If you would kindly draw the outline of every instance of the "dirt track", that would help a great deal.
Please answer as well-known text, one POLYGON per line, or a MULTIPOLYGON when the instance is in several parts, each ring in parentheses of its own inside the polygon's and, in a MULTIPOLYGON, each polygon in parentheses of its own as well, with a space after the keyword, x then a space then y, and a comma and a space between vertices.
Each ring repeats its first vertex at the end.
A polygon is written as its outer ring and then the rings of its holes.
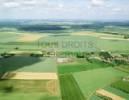
POLYGON ((125 99, 121 97, 107 91, 103 89, 100 89, 96 91, 96 93, 97 95, 107 97, 112 99, 113 100, 125 100, 125 99))
POLYGON ((40 73, 26 72, 8 72, 4 74, 1 78, 2 79, 21 79, 34 80, 42 80, 53 79, 57 79, 57 74, 55 73, 40 73))

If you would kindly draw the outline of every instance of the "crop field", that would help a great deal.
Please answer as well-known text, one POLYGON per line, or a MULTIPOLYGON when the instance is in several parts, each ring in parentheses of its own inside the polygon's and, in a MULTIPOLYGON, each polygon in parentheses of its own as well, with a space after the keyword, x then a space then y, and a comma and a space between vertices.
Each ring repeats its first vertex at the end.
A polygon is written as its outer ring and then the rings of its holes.
MULTIPOLYGON (((129 88, 128 84, 129 86, 129 82, 127 80, 119 79, 120 80, 115 80, 117 81, 113 82, 105 87, 103 89, 109 92, 122 98, 124 98, 124 100, 128 100, 129 99, 129 95, 128 90, 129 92, 128 86, 129 88)), ((98 97, 95 93, 93 96, 92 94, 91 100, 97 97, 98 98, 98 97)), ((100 99, 102 98, 98 99, 99 100, 102 100, 100 99)))
POLYGON ((59 47, 55 46, 57 50, 62 51, 67 51, 65 50, 74 51, 86 51, 84 50, 90 51, 105 50, 114 51, 118 51, 120 47, 121 49, 122 50, 127 51, 129 46, 128 43, 129 41, 126 39, 122 39, 124 38, 120 35, 115 35, 102 33, 85 31, 78 33, 80 32, 69 33, 69 36, 58 36, 47 35, 47 33, 40 34, 27 32, 13 31, 15 32, 0 32, 0 36, 1 38, 0 43, 1 43, 0 47, 1 47, 0 49, 5 49, 3 48, 10 49, 14 49, 15 47, 19 47, 19 49, 40 49, 45 47, 42 44, 45 42, 53 43, 54 42, 58 42, 58 46, 59 47), (74 42, 80 44, 80 41, 83 45, 79 48, 76 48, 75 44, 70 44, 74 42), (93 46, 94 47, 90 47, 89 49, 88 44, 90 41, 93 46), (31 37, 31 40, 27 39, 27 37, 31 37), (40 42, 40 45, 37 43, 40 42), (83 44, 84 42, 86 44, 83 44), (82 34, 84 35, 79 35, 82 34))
POLYGON ((59 76, 60 80, 61 89, 62 97, 63 100, 86 100, 86 99, 83 95, 74 78, 71 74, 67 74, 69 75, 61 75, 59 76))
POLYGON ((119 81, 112 83, 111 86, 124 92, 129 93, 129 81, 127 81, 119 80, 119 81))
POLYGON ((15 56, 13 57, 0 59, 0 71, 2 76, 0 77, 2 78, 0 81, 0 99, 5 100, 27 100, 60 100, 60 92, 58 80, 56 65, 55 60, 54 58, 39 58, 24 56, 15 56), (9 80, 4 80, 7 79, 9 80), (5 74, 2 74, 3 73, 5 74))
POLYGON ((129 73, 129 69, 128 65, 124 65, 126 66, 122 66, 116 67, 116 69, 129 73))
POLYGON ((58 82, 55 80, 0 80, 0 99, 3 100, 60 100, 59 90, 58 86, 58 82))
POLYGON ((60 95, 60 91, 58 78, 57 74, 56 61, 54 57, 40 57, 22 56, 11 56, 13 57, 5 58, 0 58, 0 71, 1 75, 0 84, 0 99, 3 100, 25 100, 59 100, 61 99, 60 95))
POLYGON ((83 60, 78 60, 75 62, 68 63, 64 64, 59 64, 58 67, 58 71, 60 74, 64 74, 78 72, 89 70, 91 70, 101 68, 106 68, 112 66, 109 64, 107 64, 103 62, 99 61, 88 62, 86 59, 81 59, 83 60))
POLYGON ((111 98, 111 100, 126 100, 120 96, 113 94, 113 93, 103 89, 99 89, 97 90, 96 91, 96 95, 101 97, 101 98, 105 99, 108 98, 106 99, 111 98))
MULTIPOLYGON (((77 59, 74 61, 73 62, 61 63, 58 64, 58 71, 60 76, 59 79, 60 79, 61 93, 64 95, 70 96, 66 98, 69 98, 72 96, 67 94, 70 91, 63 91, 62 87, 65 88, 63 85, 65 81, 64 80, 61 84, 61 81, 63 77, 67 77, 69 75, 73 75, 74 81, 75 82, 72 82, 68 81, 73 84, 76 83, 80 89, 81 92, 84 97, 89 99, 90 100, 103 100, 102 98, 95 95, 94 94, 97 89, 108 87, 111 84, 117 80, 122 78, 123 77, 128 75, 129 74, 123 71, 119 70, 118 70, 116 66, 112 66, 111 64, 102 62, 101 60, 95 60, 89 61, 83 58, 79 59, 77 59)), ((117 92, 113 92, 114 95, 119 96, 122 98, 128 98, 128 97, 127 93, 122 92, 124 93, 121 95, 119 95, 121 91, 119 93, 119 90, 117 94, 117 92)), ((125 66, 127 65, 123 65, 121 66, 125 66)), ((123 86, 127 87, 126 85, 123 86)), ((111 92, 112 94, 112 91, 108 91, 111 92)), ((71 87, 73 86, 72 84, 71 87)), ((65 98, 63 99, 64 100, 65 100, 65 98)), ((120 67, 119 65, 118 67, 120 67)))
MULTIPOLYGON (((20 26, 14 25, 15 28, 3 29, 2 30, 0 26, 0 54, 1 52, 0 59, 0 100, 88 100, 104 100, 95 94, 97 89, 103 89, 108 92, 113 94, 124 98, 129 99, 129 82, 125 82, 121 80, 119 80, 128 75, 129 75, 129 69, 128 65, 120 64, 122 65, 112 65, 113 59, 122 62, 123 59, 121 54, 126 53, 129 58, 129 39, 128 36, 129 28, 123 26, 123 27, 114 26, 110 27, 102 25, 93 27, 88 29, 86 25, 59 25, 61 24, 53 25, 53 23, 49 25, 26 25, 20 26), (59 57, 65 58, 67 56, 74 61, 62 63, 57 63, 58 53, 63 54, 63 52, 80 52, 78 53, 84 52, 87 54, 84 58, 78 58, 77 55, 72 56, 70 55, 59 55, 59 57), (21 53, 21 55, 16 54, 10 57, 5 57, 1 55, 4 53, 18 52, 21 51, 29 52, 31 54, 35 52, 46 53, 42 57, 36 56, 26 55, 26 53, 21 53), (105 58, 98 55, 104 51, 110 54, 116 53, 116 56, 114 56, 110 59, 103 59, 105 58), (57 51, 57 55, 52 55, 50 54, 57 51), (89 55, 86 53, 90 53, 92 55, 89 55), (88 59, 95 59, 92 61, 88 59), (118 57, 120 59, 114 59, 118 57), (127 37, 124 36, 127 35, 127 37)), ((126 60, 128 63, 128 58, 126 60)))
POLYGON ((111 86, 108 86, 104 88, 106 90, 118 95, 119 96, 120 96, 128 100, 129 98, 129 94, 120 90, 120 89, 115 88, 111 86))
MULTIPOLYGON (((93 33, 95 32, 91 33, 93 35, 87 35, 89 36, 85 35, 84 36, 78 35, 62 36, 49 37, 38 40, 42 43, 45 42, 57 42, 57 44, 58 44, 56 49, 60 51, 98 51, 102 50, 115 52, 114 51, 120 52, 121 51, 128 51, 129 45, 129 41, 120 36, 118 39, 118 36, 113 36, 114 37, 112 39, 104 39, 108 37, 107 36, 103 36, 103 38, 97 37, 94 36, 97 34, 104 34, 102 33, 93 33)), ((110 38, 112 37, 112 34, 110 37, 108 36, 110 38)), ((87 34, 87 32, 84 33, 87 34)), ((42 48, 42 45, 41 46, 42 48)))
POLYGON ((5 58, 1 58, 0 61, 0 71, 1 73, 4 72, 16 71, 17 72, 55 72, 55 73, 57 72, 55 58, 49 58, 43 57, 37 58, 37 57, 21 56, 13 56, 15 57, 5 58))
POLYGON ((75 73, 73 75, 79 86, 86 98, 87 96, 87 98, 92 95, 93 91, 94 93, 96 89, 102 88, 111 83, 117 79, 119 79, 119 78, 127 75, 126 73, 116 70, 113 68, 101 68, 103 69, 98 69, 87 71, 86 71, 75 73))
POLYGON ((26 49, 31 50, 31 49, 33 50, 42 49, 47 47, 48 48, 53 48, 57 50, 58 51, 101 51, 99 50, 114 51, 114 52, 116 51, 118 52, 123 51, 127 52, 129 47, 129 40, 125 39, 120 35, 116 35, 101 33, 85 31, 79 33, 75 32, 70 34, 69 32, 69 36, 56 36, 48 35, 45 33, 43 34, 31 33, 35 35, 31 35, 30 33, 20 32, 16 31, 18 32, 7 33, 5 32, 0 32, 1 40, 3 42, 0 42, 0 50, 2 53, 2 49, 6 49, 6 51, 12 49, 16 48, 17 47, 22 50, 23 49, 28 50, 26 49), (51 43, 56 43, 56 45, 46 45, 46 43, 53 44, 51 43), (31 40, 27 39, 27 37, 31 37, 31 40), (79 35, 83 33, 85 35, 79 35), (8 34, 8 37, 7 35, 8 34), (24 35, 21 35, 22 34, 24 35), (120 48, 122 49, 119 49, 120 48))
POLYGON ((8 42, 12 42, 16 41, 19 35, 20 34, 18 34, 14 32, 15 33, 11 32, 0 32, 0 43, 8 42))

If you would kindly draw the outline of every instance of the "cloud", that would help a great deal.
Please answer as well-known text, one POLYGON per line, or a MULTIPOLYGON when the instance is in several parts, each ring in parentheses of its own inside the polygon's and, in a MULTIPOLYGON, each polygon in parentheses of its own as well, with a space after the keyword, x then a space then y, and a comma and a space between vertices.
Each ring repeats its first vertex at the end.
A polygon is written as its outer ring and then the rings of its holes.
POLYGON ((4 2, 3 5, 4 7, 13 8, 20 6, 20 3, 16 2, 4 2))
POLYGON ((58 4, 59 9, 60 8, 63 8, 64 6, 64 5, 60 3, 61 4, 58 4))
POLYGON ((123 9, 119 8, 113 8, 112 11, 117 12, 119 12, 123 9))
POLYGON ((94 6, 101 6, 105 4, 105 0, 91 0, 91 4, 94 6))
POLYGON ((45 3, 43 4, 47 3, 46 4, 49 2, 45 2, 49 0, 40 0, 40 3, 39 0, 9 0, 11 1, 7 0, 2 0, 1 2, 1 6, 9 8, 14 8, 19 7, 32 6, 37 5, 37 6, 42 4, 45 3))
POLYGON ((22 4, 29 5, 36 5, 38 2, 35 0, 23 0, 22 3, 22 4))

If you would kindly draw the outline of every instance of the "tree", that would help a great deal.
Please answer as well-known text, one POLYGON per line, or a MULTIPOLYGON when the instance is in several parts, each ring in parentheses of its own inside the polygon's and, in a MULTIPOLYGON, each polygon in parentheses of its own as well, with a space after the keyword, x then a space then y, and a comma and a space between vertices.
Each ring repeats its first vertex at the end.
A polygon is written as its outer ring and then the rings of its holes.
POLYGON ((112 57, 110 53, 108 52, 100 52, 99 55, 100 56, 106 60, 113 58, 112 57))
POLYGON ((129 39, 129 34, 125 34, 124 37, 124 39, 129 39))

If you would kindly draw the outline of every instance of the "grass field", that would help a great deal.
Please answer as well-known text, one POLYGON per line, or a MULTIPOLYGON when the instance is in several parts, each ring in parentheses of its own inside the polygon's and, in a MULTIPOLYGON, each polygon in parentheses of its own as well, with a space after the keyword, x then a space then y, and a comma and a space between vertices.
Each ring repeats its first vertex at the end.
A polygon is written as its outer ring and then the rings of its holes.
POLYGON ((104 89, 113 93, 117 95, 127 99, 128 100, 129 98, 129 94, 118 89, 110 86, 105 87, 104 89))
POLYGON ((24 41, 18 41, 19 38, 24 37, 20 34, 31 34, 26 32, 21 32, 15 31, 17 32, 10 32, 12 33, 6 32, 0 32, 0 52, 2 52, 2 49, 6 49, 6 51, 14 48, 19 47, 19 49, 32 50, 40 49, 48 47, 50 48, 54 48, 58 51, 97 51, 101 50, 112 51, 128 51, 129 46, 129 42, 128 40, 124 40, 122 36, 120 35, 116 35, 106 34, 95 32, 89 32, 85 31, 81 33, 86 34, 84 35, 79 35, 81 32, 77 35, 76 36, 76 32, 74 33, 72 33, 68 36, 46 36, 47 35, 46 33, 40 34, 40 35, 36 33, 31 33, 37 35, 42 38, 37 38, 37 40, 33 41, 28 41, 30 42, 24 41), (53 47, 46 45, 48 46, 45 46, 42 44, 47 42, 51 43, 56 42, 59 44, 54 47, 52 46, 53 47), (104 39, 108 37, 109 38, 113 37, 112 38, 114 39, 104 39), (45 35, 45 38, 44 36, 45 35), (101 37, 103 38, 100 38, 101 37))
POLYGON ((123 76, 127 75, 126 73, 116 70, 113 68, 101 68, 103 69, 98 69, 87 71, 80 72, 76 73, 73 74, 75 79, 77 82, 80 88, 85 96, 85 97, 89 98, 88 97, 92 95, 93 91, 94 93, 96 89, 102 88, 108 85, 117 79, 121 78, 123 76))
MULTIPOLYGON (((7 80, 0 80, 0 100, 61 100, 60 94, 59 83, 58 79, 43 79, 37 80, 37 79, 35 76, 36 80, 32 79, 31 80, 25 79, 24 80, 19 78, 20 79, 14 80, 13 79, 7 80)), ((49 58, 45 57, 39 57, 21 56, 15 56, 13 57, 5 58, 1 58, 0 61, 0 73, 13 72, 21 72, 19 73, 25 72, 29 73, 27 72, 33 73, 38 75, 38 73, 57 73, 56 63, 56 59, 52 57, 49 58)), ((27 77, 25 76, 21 77, 23 78, 27 77)), ((32 76, 31 74, 30 77, 32 76)))
POLYGON ((76 82, 74 78, 71 74, 66 74, 68 75, 61 75, 59 76, 60 82, 61 92, 62 96, 62 100, 86 100, 76 82))
POLYGON ((13 71, 22 72, 57 72, 56 63, 56 62, 55 58, 49 58, 43 57, 39 58, 35 57, 23 56, 15 56, 17 57, 13 56, 15 57, 5 58, 1 58, 0 61, 0 70, 1 74, 3 72, 13 71))
POLYGON ((116 67, 116 69, 129 73, 129 66, 127 65, 123 66, 120 66, 116 67))
POLYGON ((0 80, 0 100, 60 100, 60 95, 58 85, 58 81, 56 80, 0 80))
MULTIPOLYGON (((98 37, 100 36, 95 37, 96 34, 101 34, 103 33, 99 33, 91 32, 92 35, 87 35, 89 36, 85 35, 84 36, 78 35, 62 36, 52 37, 42 38, 39 40, 41 43, 46 42, 58 42, 58 48, 56 48, 57 50, 62 51, 100 51, 98 50, 113 51, 111 52, 116 51, 128 51, 129 49, 128 49, 129 47, 129 43, 128 45, 129 41, 128 40, 124 40, 123 37, 121 37, 113 35, 113 37, 114 38, 116 37, 116 39, 106 39, 98 37), (76 42, 78 46, 79 45, 77 48, 76 44, 76 42), (118 37, 121 39, 117 39, 118 37), (81 45, 80 43, 81 41, 81 45)), ((111 38, 112 36, 108 35, 109 38, 111 38)), ((108 37, 104 35, 103 37, 108 37)))
POLYGON ((70 73, 83 71, 90 70, 94 69, 101 68, 111 67, 111 65, 105 63, 100 61, 95 61, 89 62, 85 59, 81 60, 78 60, 75 62, 70 63, 66 64, 59 64, 58 67, 58 72, 61 74, 65 74, 70 73))
POLYGON ((16 41, 19 35, 20 34, 18 34, 14 32, 0 32, 0 43, 11 42, 12 42, 16 41))
MULTIPOLYGON (((34 38, 34 39, 26 40, 30 37, 28 36, 22 34, 30 34, 30 33, 26 32, 14 31, 12 32, 0 32, 0 53, 13 51, 16 47, 20 50, 24 50, 31 51, 36 50, 51 49, 53 48, 58 51, 75 51, 79 52, 83 51, 88 52, 94 51, 94 52, 102 50, 116 52, 129 52, 129 39, 125 40, 121 35, 116 35, 106 34, 95 32, 86 32, 88 31, 80 32, 74 32, 67 34, 69 35, 62 36, 64 35, 54 36, 55 35, 48 36, 40 34, 35 38, 32 34, 30 38, 34 38), (50 43, 54 43, 58 44, 54 47, 48 47, 49 45, 48 44, 44 46, 43 44, 47 42, 50 43)), ((59 63, 58 68, 62 98, 64 100, 85 100, 90 98, 92 94, 96 91, 96 89, 107 87, 113 82, 122 77, 127 75, 127 73, 122 72, 114 68, 107 64, 97 61, 99 62, 90 62, 82 60, 83 61, 78 61, 70 63, 64 64, 60 64, 59 63)), ((0 100, 60 100, 60 94, 58 80, 56 80, 56 84, 55 88, 52 87, 55 83, 51 83, 52 80, 37 80, 39 81, 31 80, 0 80, 0 100), (53 95, 53 91, 50 90, 52 89, 59 93, 53 95)), ((22 72, 36 72, 36 73, 40 72, 44 73, 45 72, 52 72, 56 73, 57 71, 56 59, 54 58, 39 57, 39 58, 23 56, 14 56, 16 57, 4 58, 0 58, 0 73, 3 73, 11 71, 22 72)), ((120 85, 124 83, 119 82, 119 86, 114 83, 115 87, 117 87, 117 90, 124 89, 129 85, 126 84, 122 85, 120 85)), ((100 100, 100 98, 95 96, 94 96, 90 99, 96 100, 100 100)), ((127 97, 128 97, 128 95, 121 92, 121 94, 127 97)), ((111 90, 117 93, 114 87, 109 88, 114 88, 111 90)), ((128 70, 127 66, 124 70, 128 70)), ((37 35, 36 34, 38 33, 31 33, 37 35)))
POLYGON ((129 94, 129 82, 127 81, 120 80, 118 81, 117 81, 111 84, 111 86, 115 88, 120 90, 129 94))

